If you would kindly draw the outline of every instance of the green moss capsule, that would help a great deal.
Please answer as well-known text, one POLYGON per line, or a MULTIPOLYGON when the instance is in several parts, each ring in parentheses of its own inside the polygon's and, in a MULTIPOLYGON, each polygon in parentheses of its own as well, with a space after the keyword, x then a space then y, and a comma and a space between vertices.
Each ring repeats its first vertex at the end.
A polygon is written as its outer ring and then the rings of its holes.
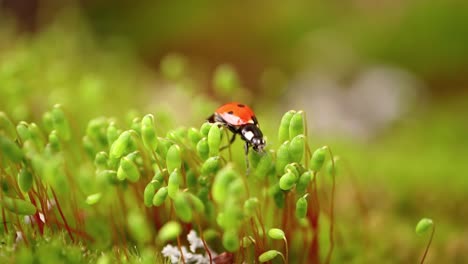
POLYGON ((186 193, 186 195, 188 199, 189 200, 192 207, 196 212, 201 214, 204 213, 205 210, 205 206, 202 200, 198 197, 191 193, 186 193))
POLYGON ((153 203, 153 198, 156 192, 156 188, 151 182, 145 187, 143 195, 144 199, 144 203, 146 207, 151 207, 153 203))
POLYGON ((306 198, 307 197, 302 197, 298 199, 296 203, 296 207, 295 214, 298 219, 304 218, 306 216, 307 212, 307 208, 308 204, 306 198))
POLYGON ((120 162, 120 164, 119 168, 117 172, 117 178, 120 180, 127 179, 132 182, 137 182, 140 177, 140 173, 135 163, 132 161, 127 157, 123 157, 120 162))
POLYGON ((127 177, 127 176, 125 172, 122 167, 123 166, 119 166, 117 172, 117 179, 120 181, 124 181, 127 177))
POLYGON ((223 235, 222 242, 224 247, 227 251, 234 252, 238 250, 240 246, 238 233, 236 230, 232 229, 228 230, 226 230, 223 235))
POLYGON ((192 127, 188 130, 187 134, 189 141, 193 144, 191 145, 196 146, 199 141, 201 140, 202 136, 202 134, 197 129, 192 127))
POLYGON ((107 146, 108 144, 106 136, 106 133, 107 119, 103 117, 99 117, 89 121, 89 122, 86 129, 86 136, 90 138, 93 141, 100 146, 107 146))
POLYGON ((108 160, 108 154, 105 152, 102 151, 97 153, 94 160, 94 165, 95 163, 96 168, 101 169, 105 169, 107 168, 108 160))
POLYGON ((104 182, 109 183, 117 183, 117 172, 114 170, 101 170, 97 175, 99 182, 104 183, 104 182))
POLYGON ((326 157, 327 147, 325 146, 314 151, 314 153, 313 153, 309 164, 309 168, 314 171, 318 173, 321 169, 324 163, 326 157))
POLYGON ((71 137, 71 130, 67 120, 64 112, 60 105, 55 105, 52 111, 51 111, 53 122, 53 126, 54 128, 57 132, 60 138, 66 141, 68 141, 71 137))
POLYGON ((289 190, 293 188, 297 180, 297 176, 293 173, 291 172, 287 172, 281 177, 279 183, 279 187, 283 190, 289 190))
POLYGON ((255 169, 257 168, 260 161, 263 156, 263 153, 259 153, 255 151, 250 151, 249 154, 249 162, 251 167, 255 169))
POLYGON ((50 133, 54 128, 54 123, 53 119, 52 114, 51 112, 45 112, 42 117, 42 122, 46 131, 46 132, 50 133))
POLYGON ((176 169, 180 170, 182 164, 181 151, 180 147, 178 145, 174 144, 168 150, 166 156, 166 160, 167 170, 170 172, 174 171, 176 169))
POLYGON ((129 232, 134 239, 138 242, 142 244, 144 244, 148 242, 151 238, 151 231, 146 219, 143 214, 136 210, 131 210, 127 217, 127 224, 129 232))
POLYGON ((427 232, 430 228, 432 228, 434 224, 432 219, 426 218, 422 218, 417 224, 415 230, 415 231, 418 235, 422 235, 427 232))
POLYGON ((182 232, 182 228, 180 224, 174 221, 170 221, 168 222, 162 226, 158 233, 157 238, 159 242, 163 244, 167 242, 168 241, 176 239, 182 232))
POLYGON ((289 140, 290 136, 289 135, 289 129, 291 120, 296 111, 292 110, 290 110, 284 114, 281 120, 280 125, 278 132, 278 138, 280 143, 282 143, 288 140, 289 140))
POLYGON ((198 180, 198 184, 203 187, 207 187, 209 183, 209 178, 207 177, 209 176, 203 175, 199 177, 198 180))
POLYGON ((87 154, 90 159, 91 159, 95 158, 96 152, 97 151, 93 142, 88 136, 84 136, 82 139, 82 144, 86 154, 87 154))
POLYGON ((149 183, 153 185, 155 190, 157 190, 162 187, 164 183, 162 182, 164 181, 155 180, 153 180, 149 183))
POLYGON ((237 230, 241 227, 243 219, 243 210, 242 206, 240 206, 239 200, 234 197, 228 197, 225 202, 224 207, 224 219, 223 224, 224 225, 220 226, 226 230, 229 229, 233 229, 237 230))
POLYGON ((285 195, 283 191, 279 186, 279 184, 275 184, 277 185, 272 186, 269 191, 270 193, 273 197, 275 204, 278 208, 283 208, 285 204, 285 195))
POLYGON ((296 185, 296 190, 298 194, 302 194, 306 192, 308 186, 313 177, 311 171, 306 171, 300 176, 298 181, 296 185))
POLYGON ((190 206, 187 198, 185 194, 186 193, 179 192, 175 195, 174 202, 174 206, 176 214, 182 221, 187 223, 191 222, 193 217, 192 210, 190 206))
POLYGON ((281 253, 279 251, 275 250, 270 250, 261 254, 258 259, 260 263, 262 263, 267 262, 272 260, 281 253))
POLYGON ((156 132, 154 124, 154 118, 152 114, 147 114, 149 115, 144 116, 141 123, 141 133, 144 145, 150 150, 154 151, 157 147, 158 142, 156 134, 156 132))
POLYGON ((112 143, 109 153, 110 158, 113 159, 117 159, 123 156, 127 149, 130 143, 131 137, 131 132, 127 130, 127 131, 122 132, 118 138, 112 143))
POLYGON ((304 112, 302 111, 297 111, 292 117, 290 121, 289 132, 289 138, 292 139, 297 136, 301 134, 304 134, 304 112))
POLYGON ((168 193, 170 198, 174 199, 176 195, 179 190, 179 188, 181 181, 181 177, 180 172, 176 169, 169 175, 168 184, 168 193))
POLYGON ((4 208, 13 213, 20 215, 32 215, 36 213, 36 208, 33 204, 29 202, 24 200, 7 197, 8 196, 3 196, 2 199, 1 203, 4 208))
POLYGON ((225 167, 225 168, 218 172, 214 180, 212 190, 213 199, 217 202, 220 203, 224 202, 226 198, 227 193, 229 185, 234 179, 239 178, 239 176, 235 170, 231 167, 225 167))
POLYGON ((131 126, 130 124, 131 129, 135 131, 138 135, 141 135, 141 121, 143 121, 139 118, 141 117, 135 117, 132 121, 131 126))
POLYGON ((188 133, 186 128, 184 127, 179 127, 175 129, 174 134, 177 140, 181 141, 185 139, 186 137, 187 139, 187 133, 188 133))
POLYGON ((155 173, 152 179, 152 180, 156 180, 160 182, 164 182, 165 181, 165 177, 164 176, 167 172, 166 168, 165 170, 164 168, 163 171, 158 170, 160 169, 155 169, 155 173))
POLYGON ((301 163, 302 159, 305 149, 305 136, 303 135, 296 135, 291 141, 289 145, 289 155, 292 161, 294 162, 301 163))
POLYGON ((244 236, 242 239, 242 246, 243 248, 247 248, 252 245, 253 241, 254 242, 256 241, 250 236, 244 236))
POLYGON ((326 169, 328 175, 334 177, 338 175, 339 171, 340 158, 336 156, 333 159, 333 163, 331 160, 327 162, 326 169))
POLYGON ((190 169, 186 171, 186 179, 187 187, 190 189, 194 189, 196 186, 198 181, 197 176, 193 170, 190 169))
POLYGON ((277 173, 280 173, 284 171, 285 166, 291 162, 291 159, 289 155, 289 141, 286 141, 278 148, 276 158, 276 169, 277 173))
POLYGON ((10 139, 12 140, 16 140, 17 136, 14 124, 12 122, 5 113, 0 111, 0 131, 3 131, 6 136, 10 139))
POLYGON ((277 240, 281 240, 285 238, 285 234, 284 231, 278 228, 272 228, 268 230, 268 236, 273 239, 277 240))
POLYGON ((209 155, 211 156, 215 156, 219 154, 219 150, 221 142, 221 132, 220 128, 216 125, 212 125, 210 129, 207 138, 209 149, 209 155))
POLYGON ((97 193, 87 196, 86 200, 85 202, 89 205, 93 205, 97 203, 101 199, 102 195, 101 193, 97 193))
POLYGON ((19 163, 23 159, 24 155, 22 151, 19 147, 18 145, 8 138, 0 134, 0 149, 3 155, 9 159, 11 161, 15 163, 19 163))
POLYGON ((204 122, 206 123, 203 123, 200 129, 200 132, 203 137, 208 137, 209 132, 211 128, 211 126, 212 126, 214 125, 208 122, 204 122))
POLYGON ((209 196, 210 190, 208 186, 201 186, 203 187, 199 188, 197 195, 205 204, 209 202, 209 196))
POLYGON ((177 142, 183 141, 186 137, 187 132, 185 128, 181 127, 176 129, 175 129, 168 132, 166 135, 167 138, 172 141, 177 142))
POLYGON ((30 123, 28 128, 29 128, 31 139, 39 150, 41 150, 45 144, 44 136, 42 132, 38 126, 34 123, 30 123))
POLYGON ((255 197, 254 197, 247 199, 244 203, 244 214, 247 216, 251 217, 255 215, 256 214, 256 210, 258 206, 259 202, 257 198, 255 197))
POLYGON ((42 152, 31 140, 27 140, 29 141, 24 142, 22 148, 22 150, 26 158, 33 159, 38 153, 42 152))
POLYGON ((18 174, 18 184, 22 192, 28 192, 32 186, 33 184, 33 176, 31 172, 27 169, 26 168, 22 168, 18 174))
POLYGON ((106 137, 107 143, 110 147, 119 137, 119 131, 114 122, 110 122, 106 130, 106 137))
POLYGON ((22 121, 16 126, 16 130, 22 142, 24 142, 29 139, 30 139, 31 135, 29 130, 28 125, 26 122, 22 121))
POLYGON ((228 195, 237 199, 245 197, 246 195, 245 187, 243 182, 240 177, 235 179, 229 184, 228 191, 228 195))
POLYGON ((203 164, 201 170, 202 175, 208 175, 214 173, 218 170, 219 166, 219 156, 215 156, 207 159, 203 164))
POLYGON ((48 145, 49 147, 53 152, 57 152, 61 150, 61 143, 56 130, 53 130, 49 135, 49 143, 48 145))
POLYGON ((158 141, 157 152, 162 158, 166 159, 167 153, 169 149, 173 144, 173 142, 172 142, 166 138, 160 137, 158 137, 158 141))
POLYGON ((203 236, 206 241, 211 241, 219 237, 219 234, 217 230, 210 228, 209 229, 205 229, 203 232, 203 236))
POLYGON ((206 160, 209 156, 209 148, 207 138, 203 138, 198 142, 197 147, 197 152, 200 157, 202 160, 206 160))
POLYGON ((159 206, 163 204, 166 199, 166 198, 168 194, 168 188, 166 187, 161 187, 155 194, 153 197, 152 202, 153 205, 155 206, 159 206))
POLYGON ((264 153, 259 162, 257 165, 255 172, 255 175, 257 178, 264 179, 268 174, 274 164, 273 163, 273 159, 271 153, 267 152, 265 153, 264 153))
POLYGON ((297 163, 290 163, 286 165, 284 169, 284 173, 291 172, 297 177, 299 177, 300 176, 299 171, 302 168, 298 167, 301 166, 297 163))

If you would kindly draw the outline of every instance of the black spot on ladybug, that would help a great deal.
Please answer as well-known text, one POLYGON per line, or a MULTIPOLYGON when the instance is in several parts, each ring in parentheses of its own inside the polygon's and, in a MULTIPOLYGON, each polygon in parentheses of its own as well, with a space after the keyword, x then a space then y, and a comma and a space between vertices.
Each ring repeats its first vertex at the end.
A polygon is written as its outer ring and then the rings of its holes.
POLYGON ((242 108, 246 106, 243 104, 238 104, 237 106, 242 108))
POLYGON ((232 111, 228 111, 227 113, 232 115, 234 112, 232 111))

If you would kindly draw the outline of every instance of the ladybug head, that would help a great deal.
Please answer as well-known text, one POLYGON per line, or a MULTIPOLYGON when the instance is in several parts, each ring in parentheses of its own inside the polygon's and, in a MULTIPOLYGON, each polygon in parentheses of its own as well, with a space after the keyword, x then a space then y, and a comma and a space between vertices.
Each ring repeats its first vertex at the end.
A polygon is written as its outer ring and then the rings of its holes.
POLYGON ((241 128, 241 135, 244 140, 249 144, 252 145, 253 149, 257 152, 263 152, 263 148, 264 148, 266 143, 264 139, 263 140, 263 135, 259 127, 255 124, 247 124, 241 128))
POLYGON ((253 147, 253 149, 257 152, 263 152, 266 143, 265 140, 262 138, 253 138, 252 142, 251 143, 253 147))

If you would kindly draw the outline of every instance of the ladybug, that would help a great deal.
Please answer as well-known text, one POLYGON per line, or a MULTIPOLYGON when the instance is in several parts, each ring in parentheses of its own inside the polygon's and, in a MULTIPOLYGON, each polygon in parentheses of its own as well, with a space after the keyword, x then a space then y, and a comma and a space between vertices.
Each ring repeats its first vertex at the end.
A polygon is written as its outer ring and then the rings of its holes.
POLYGON ((228 128, 233 134, 229 144, 233 143, 237 135, 240 135, 245 142, 245 153, 248 154, 249 148, 251 145, 255 152, 263 152, 266 143, 263 137, 263 134, 259 127, 259 125, 254 113, 251 108, 243 104, 235 102, 231 102, 223 105, 218 108, 213 115, 210 116, 207 120, 211 123, 219 123, 228 128))

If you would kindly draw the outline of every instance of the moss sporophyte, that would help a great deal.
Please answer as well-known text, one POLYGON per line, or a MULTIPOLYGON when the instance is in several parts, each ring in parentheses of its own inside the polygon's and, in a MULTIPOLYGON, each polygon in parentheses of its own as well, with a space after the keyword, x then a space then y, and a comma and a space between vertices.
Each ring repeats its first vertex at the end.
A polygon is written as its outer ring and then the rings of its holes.
MULTIPOLYGON (((21 240, 5 239, 6 247, 35 247, 32 241, 63 233, 65 243, 89 243, 102 248, 112 245, 119 247, 119 257, 131 258, 133 248, 157 250, 172 262, 191 262, 198 260, 204 263, 225 260, 241 263, 268 262, 280 255, 285 263, 330 263, 334 246, 334 197, 338 158, 333 156, 330 147, 324 146, 312 151, 307 133, 307 121, 304 111, 288 111, 281 119, 278 130, 278 142, 267 147, 259 123, 250 108, 240 103, 230 103, 221 107, 200 127, 168 129, 159 125, 158 115, 132 116, 126 121, 115 118, 100 117, 90 120, 81 138, 70 127, 71 121, 65 108, 58 105, 44 114, 42 122, 37 124, 21 121, 16 124, 4 113, 0 111, 0 146, 2 235, 8 237, 21 232, 21 240), (233 153, 229 151, 237 134, 244 141, 245 153, 233 153), (233 161, 245 154, 246 165, 233 161), (322 171, 327 171, 331 177, 322 177, 322 171)), ((426 219, 416 228, 420 234, 431 227, 426 219)))
POLYGON ((161 133, 164 129, 157 126, 157 115, 133 116, 126 123, 114 118, 98 117, 90 121, 81 140, 71 132, 67 111, 58 105, 44 115, 42 123, 38 124, 21 121, 15 126, 4 112, 0 114, 1 129, 0 138, 2 173, 2 215, 4 222, 3 232, 8 233, 14 230, 22 230, 25 243, 29 237, 26 233, 37 229, 41 235, 65 230, 71 241, 79 240, 126 245, 133 242, 140 247, 149 244, 164 249, 162 253, 173 261, 191 261, 195 253, 185 247, 182 237, 193 228, 197 235, 198 246, 206 252, 199 257, 211 260, 225 258, 240 261, 268 261, 280 254, 286 262, 314 261, 318 259, 319 248, 314 244, 321 229, 314 222, 321 213, 318 209, 319 197, 315 180, 325 159, 324 147, 312 155, 307 140, 305 114, 301 111, 289 111, 282 120, 279 131, 282 144, 276 149, 264 150, 266 144, 254 113, 248 106, 238 103, 230 103, 219 108, 207 123, 203 123, 200 128, 179 128, 161 133), (237 134, 244 140, 246 162, 252 173, 248 177, 241 165, 232 162, 232 155, 225 151, 234 141, 237 134), (287 240, 301 240, 313 250, 306 252, 290 248, 287 240), (89 159, 83 166, 76 157, 74 144, 78 144, 89 159), (283 249, 273 250, 268 238, 284 240, 283 249), (83 223, 106 217, 106 225, 96 224, 90 226, 83 223), (24 215, 35 220, 29 222, 32 228, 26 228, 25 223, 16 215, 24 215), (112 236, 101 238, 95 235, 104 231, 112 236), (303 235, 293 235, 299 228, 308 231, 303 235), (95 168, 94 177, 89 176, 89 164, 95 168), (175 239, 177 246, 170 248, 167 244, 175 239), (311 221, 309 225, 303 225, 300 221, 311 221), (226 131, 231 131, 233 136, 227 137, 226 131), (57 224, 57 214, 62 224, 57 224), (248 153, 250 146, 255 151, 248 153), (310 195, 311 203, 305 199, 310 195))

